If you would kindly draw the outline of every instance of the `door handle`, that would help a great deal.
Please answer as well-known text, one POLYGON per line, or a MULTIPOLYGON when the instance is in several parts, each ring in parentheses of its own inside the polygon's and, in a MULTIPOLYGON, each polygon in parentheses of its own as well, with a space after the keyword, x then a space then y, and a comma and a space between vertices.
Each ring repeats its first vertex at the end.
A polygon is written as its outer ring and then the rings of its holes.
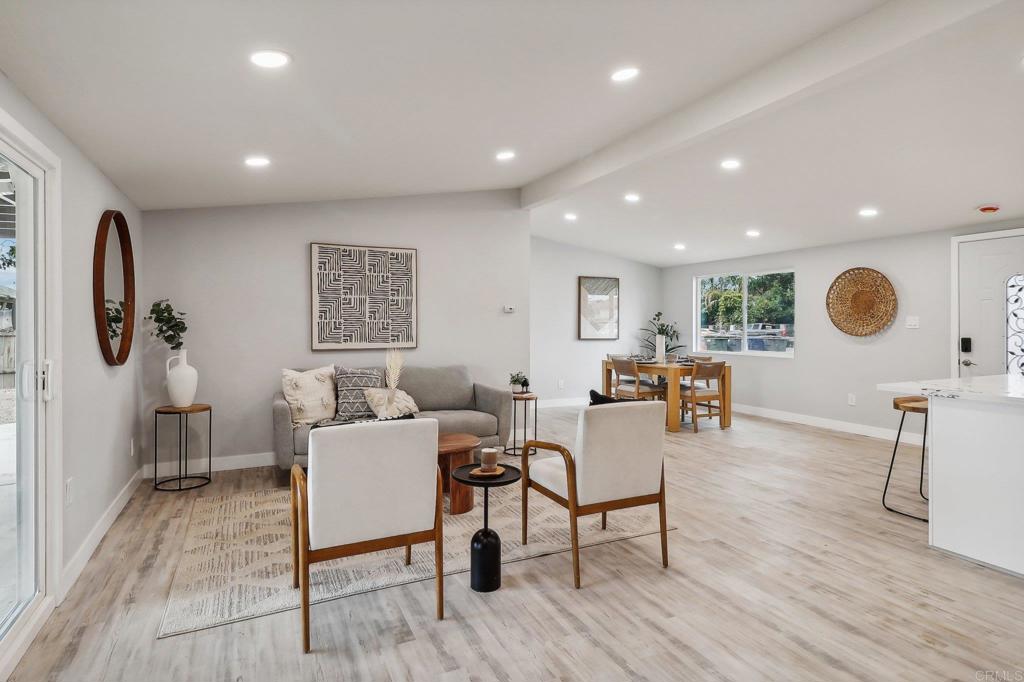
POLYGON ((965 367, 968 367, 976 365, 972 360, 968 359, 965 359, 961 361, 961 365, 965 367))
POLYGON ((42 377, 43 383, 43 399, 45 402, 49 402, 54 398, 53 383, 53 377, 54 365, 53 361, 49 359, 45 359, 42 363, 42 369, 43 373, 42 377))

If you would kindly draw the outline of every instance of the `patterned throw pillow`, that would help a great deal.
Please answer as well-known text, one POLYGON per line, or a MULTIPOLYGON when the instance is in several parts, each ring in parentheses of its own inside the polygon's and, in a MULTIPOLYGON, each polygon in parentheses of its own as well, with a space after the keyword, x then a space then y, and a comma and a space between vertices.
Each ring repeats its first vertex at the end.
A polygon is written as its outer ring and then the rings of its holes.
POLYGON ((336 366, 337 409, 336 420, 341 421, 348 421, 359 419, 372 418, 376 416, 367 403, 364 393, 364 389, 371 388, 380 388, 382 384, 382 378, 378 369, 352 369, 336 366))
POLYGON ((375 389, 365 389, 364 394, 369 405, 378 418, 387 418, 416 413, 419 409, 413 399, 406 392, 399 389, 395 390, 390 406, 388 402, 390 388, 377 388, 375 389))
POLYGON ((287 369, 282 370, 282 391, 291 411, 292 425, 311 424, 334 415, 336 411, 336 400, 334 384, 334 366, 327 366, 301 373, 287 369))

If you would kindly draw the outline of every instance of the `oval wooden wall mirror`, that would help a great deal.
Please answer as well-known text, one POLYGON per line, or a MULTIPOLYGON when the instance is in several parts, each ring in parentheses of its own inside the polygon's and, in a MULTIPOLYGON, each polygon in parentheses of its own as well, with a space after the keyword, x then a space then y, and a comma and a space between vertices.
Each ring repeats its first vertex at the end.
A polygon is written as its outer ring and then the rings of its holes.
POLYGON ((129 357, 134 333, 135 309, 135 285, 134 262, 130 233, 126 219, 119 210, 107 210, 102 214, 97 229, 93 265, 93 295, 94 317, 100 348, 105 361, 112 366, 123 365, 129 357), (110 224, 115 226, 117 239, 110 239, 110 224))

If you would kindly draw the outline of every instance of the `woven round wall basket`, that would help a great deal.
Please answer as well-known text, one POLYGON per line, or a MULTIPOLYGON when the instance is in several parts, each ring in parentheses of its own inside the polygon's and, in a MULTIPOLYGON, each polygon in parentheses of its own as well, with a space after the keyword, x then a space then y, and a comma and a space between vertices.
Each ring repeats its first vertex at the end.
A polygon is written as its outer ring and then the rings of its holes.
POLYGON ((897 297, 891 282, 879 271, 869 268, 858 267, 846 270, 836 277, 829 289, 826 298, 826 305, 829 317, 834 325, 845 334, 856 336, 868 336, 879 333, 890 325, 895 317, 897 309, 897 297))

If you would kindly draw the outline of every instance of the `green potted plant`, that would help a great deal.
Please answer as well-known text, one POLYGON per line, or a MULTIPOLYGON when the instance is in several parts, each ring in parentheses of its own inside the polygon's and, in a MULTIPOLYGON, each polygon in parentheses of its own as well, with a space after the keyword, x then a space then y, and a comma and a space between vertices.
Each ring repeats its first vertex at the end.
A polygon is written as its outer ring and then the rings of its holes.
POLYGON ((524 393, 528 391, 529 387, 529 380, 523 372, 510 373, 510 385, 514 387, 518 386, 520 390, 516 391, 513 389, 515 393, 524 393))
POLYGON ((685 348, 687 345, 672 343, 679 340, 679 332, 675 322, 670 323, 663 320, 663 313, 659 311, 648 321, 648 326, 641 329, 641 349, 656 357, 659 353, 659 344, 664 343, 663 353, 671 353, 685 348))
POLYGON ((187 363, 187 350, 183 349, 183 338, 188 329, 184 318, 186 313, 176 311, 166 298, 153 303, 145 320, 153 324, 149 335, 164 342, 173 351, 180 351, 178 355, 173 355, 166 360, 167 387, 172 403, 175 407, 188 407, 194 403, 198 382, 198 371, 187 363), (173 368, 170 364, 175 360, 179 361, 173 368))

